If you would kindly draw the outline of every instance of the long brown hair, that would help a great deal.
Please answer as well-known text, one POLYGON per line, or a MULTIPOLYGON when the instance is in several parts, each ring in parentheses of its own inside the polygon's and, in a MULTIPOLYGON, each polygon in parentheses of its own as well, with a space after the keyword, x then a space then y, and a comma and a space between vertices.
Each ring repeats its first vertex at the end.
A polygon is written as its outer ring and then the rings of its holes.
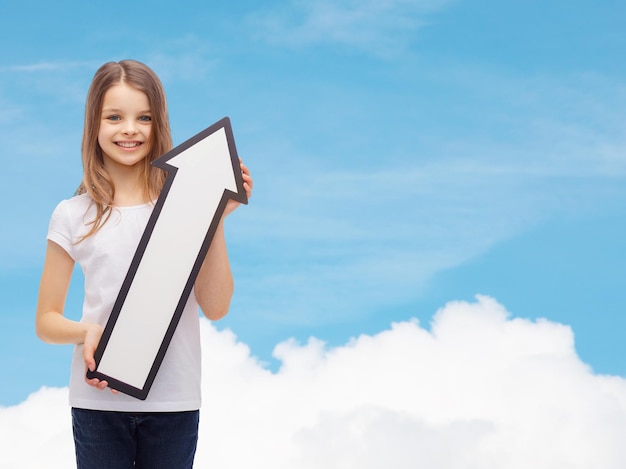
POLYGON ((153 161, 173 148, 165 94, 161 82, 153 70, 144 64, 133 60, 124 60, 119 62, 107 62, 98 69, 91 83, 86 100, 84 128, 82 142, 83 179, 77 191, 78 195, 87 192, 91 197, 96 207, 96 218, 89 222, 92 226, 83 239, 93 234, 107 221, 110 216, 115 193, 115 187, 104 165, 103 153, 98 141, 103 102, 106 92, 114 85, 125 83, 144 93, 148 97, 152 119, 152 123, 148 146, 148 155, 141 163, 140 179, 143 184, 144 197, 150 201, 159 194, 163 186, 166 175, 164 171, 151 165, 153 161))

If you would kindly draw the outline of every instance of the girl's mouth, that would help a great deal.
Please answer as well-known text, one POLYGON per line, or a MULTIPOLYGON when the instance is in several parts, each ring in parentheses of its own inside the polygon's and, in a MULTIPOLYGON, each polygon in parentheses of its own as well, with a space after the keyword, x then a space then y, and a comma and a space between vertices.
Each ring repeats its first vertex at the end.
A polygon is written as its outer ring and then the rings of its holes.
POLYGON ((125 148, 132 148, 140 146, 143 143, 141 142, 116 142, 116 145, 125 148))

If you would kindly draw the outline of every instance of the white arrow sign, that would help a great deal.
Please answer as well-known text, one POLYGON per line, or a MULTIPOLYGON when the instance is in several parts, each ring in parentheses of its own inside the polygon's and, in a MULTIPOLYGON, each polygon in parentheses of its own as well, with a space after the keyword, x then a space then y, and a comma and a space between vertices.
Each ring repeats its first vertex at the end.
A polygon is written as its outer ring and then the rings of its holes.
POLYGON ((107 381, 111 387, 139 399, 146 398, 171 340, 228 200, 234 199, 242 203, 248 203, 229 118, 224 118, 151 163, 169 172, 163 189, 156 203, 120 291, 95 354, 96 370, 87 374, 88 378, 96 378, 107 381))

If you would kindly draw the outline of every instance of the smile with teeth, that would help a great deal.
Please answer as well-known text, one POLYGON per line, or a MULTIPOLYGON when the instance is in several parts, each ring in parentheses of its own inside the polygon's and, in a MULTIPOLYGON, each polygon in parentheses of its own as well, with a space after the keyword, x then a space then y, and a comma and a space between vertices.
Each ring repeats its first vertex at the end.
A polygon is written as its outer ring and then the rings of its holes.
POLYGON ((125 148, 132 148, 140 146, 143 143, 141 142, 116 142, 116 145, 125 148))

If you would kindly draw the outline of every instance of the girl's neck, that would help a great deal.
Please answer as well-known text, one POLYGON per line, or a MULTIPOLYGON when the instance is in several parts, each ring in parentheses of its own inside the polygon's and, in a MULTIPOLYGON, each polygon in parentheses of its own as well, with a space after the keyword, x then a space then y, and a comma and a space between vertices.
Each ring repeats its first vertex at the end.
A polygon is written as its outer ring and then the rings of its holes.
POLYGON ((142 190, 137 193, 132 193, 120 191, 116 188, 115 196, 113 205, 117 207, 127 207, 141 205, 150 201, 145 197, 142 190))
POLYGON ((137 171, 114 171, 110 173, 115 189, 113 205, 119 207, 140 205, 151 201, 146 196, 139 175, 137 171))

